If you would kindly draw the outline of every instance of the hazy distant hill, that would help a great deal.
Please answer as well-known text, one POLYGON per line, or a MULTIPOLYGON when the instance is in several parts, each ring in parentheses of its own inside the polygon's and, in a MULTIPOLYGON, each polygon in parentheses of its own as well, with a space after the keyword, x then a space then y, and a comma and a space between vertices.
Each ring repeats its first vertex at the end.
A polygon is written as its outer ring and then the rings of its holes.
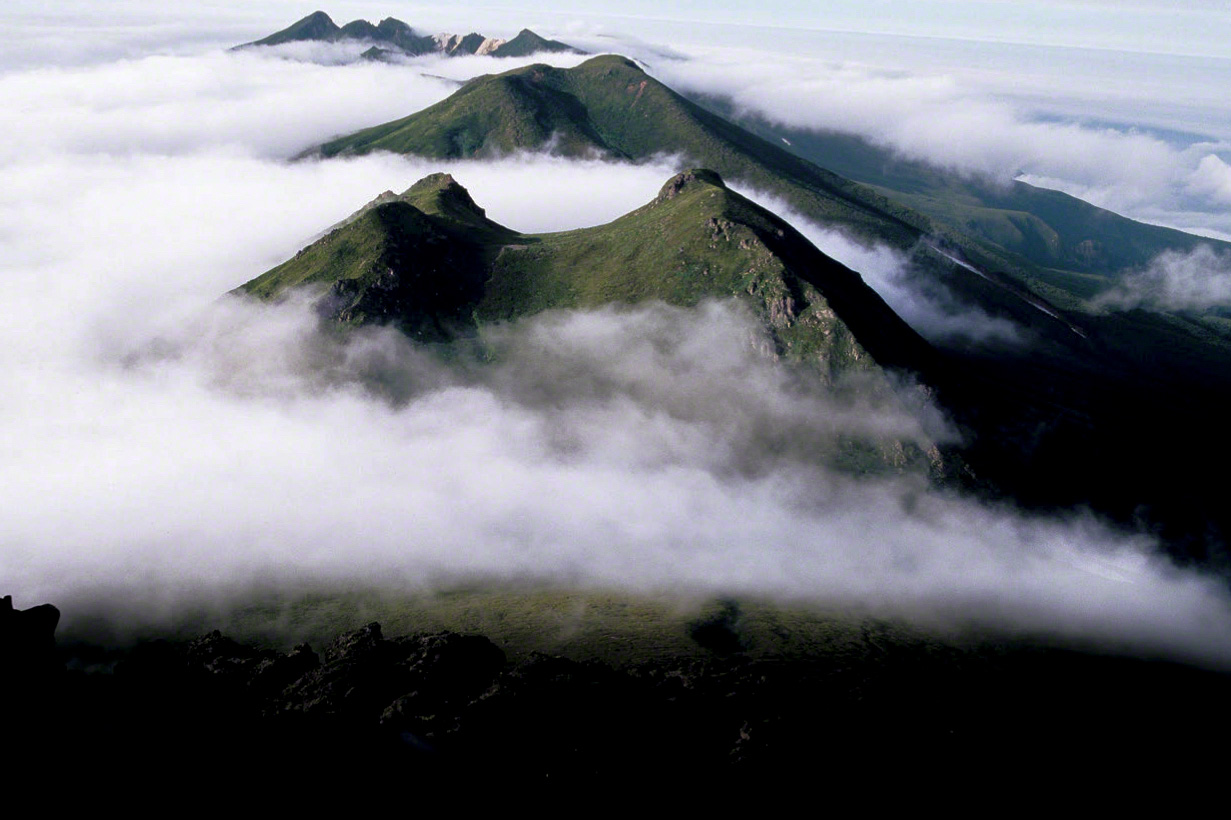
POLYGON ((507 41, 472 33, 465 35, 447 34, 424 35, 417 32, 405 23, 394 18, 385 18, 375 25, 363 20, 355 20, 339 28, 324 11, 317 11, 286 28, 259 40, 236 47, 240 49, 258 46, 270 46, 302 41, 336 42, 345 41, 370 42, 376 44, 363 55, 369 59, 385 59, 396 54, 411 56, 438 53, 450 56, 467 55, 488 55, 496 57, 526 56, 538 52, 581 52, 566 44, 542 37, 525 28, 515 37, 507 41))

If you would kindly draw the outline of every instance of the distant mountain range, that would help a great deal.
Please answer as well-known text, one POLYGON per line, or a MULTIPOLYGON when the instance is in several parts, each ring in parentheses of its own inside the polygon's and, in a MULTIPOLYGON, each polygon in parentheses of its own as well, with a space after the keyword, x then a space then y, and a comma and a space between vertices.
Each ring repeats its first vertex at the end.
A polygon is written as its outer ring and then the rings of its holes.
POLYGON ((401 56, 417 56, 427 54, 442 54, 447 56, 482 55, 497 57, 519 57, 541 52, 582 52, 566 44, 542 37, 525 28, 514 38, 507 40, 488 38, 476 33, 461 35, 444 33, 429 35, 418 33, 407 24, 394 18, 385 18, 375 25, 365 20, 354 20, 339 28, 324 11, 316 11, 288 27, 259 40, 234 47, 240 49, 307 41, 372 43, 371 47, 362 56, 367 59, 386 60, 401 56))

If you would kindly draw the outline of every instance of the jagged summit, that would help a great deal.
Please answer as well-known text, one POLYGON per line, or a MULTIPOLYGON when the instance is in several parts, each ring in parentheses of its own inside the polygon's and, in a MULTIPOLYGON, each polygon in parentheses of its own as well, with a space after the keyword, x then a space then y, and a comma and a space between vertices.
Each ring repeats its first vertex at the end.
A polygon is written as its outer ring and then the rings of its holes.
POLYGON ((276 45, 289 42, 314 40, 329 41, 336 40, 342 31, 324 11, 315 11, 284 29, 252 43, 246 44, 247 46, 276 45))
POLYGON ((759 312, 781 355, 815 364, 831 378, 848 369, 890 367, 924 371, 930 366, 931 349, 853 272, 821 253, 787 223, 729 188, 715 171, 698 167, 671 177, 651 202, 605 225, 553 234, 521 234, 491 221, 462 185, 447 173, 425 176, 400 195, 382 194, 322 239, 238 290, 263 298, 279 298, 294 287, 324 287, 321 311, 345 324, 393 323, 417 338, 444 338, 458 329, 525 316, 552 308, 589 308, 611 303, 634 303, 655 300, 688 307, 708 298, 740 298, 759 312))
POLYGON ((474 202, 468 191, 448 173, 434 173, 418 181, 402 194, 402 199, 414 202, 422 211, 470 222, 478 221, 487 222, 485 210, 474 202))
POLYGON ((259 40, 234 47, 240 49, 258 46, 270 46, 302 41, 338 42, 343 41, 371 42, 376 44, 361 56, 365 59, 388 60, 396 55, 409 56, 437 53, 449 56, 473 55, 508 56, 525 56, 539 52, 582 52, 566 44, 542 37, 525 28, 511 40, 490 38, 475 32, 464 35, 445 33, 430 35, 419 34, 407 23, 392 17, 384 18, 374 25, 366 20, 354 20, 340 27, 323 11, 316 11, 284 29, 259 40))
POLYGON ((692 183, 702 183, 726 189, 726 185, 718 173, 707 169, 695 169, 682 172, 673 177, 661 188, 655 202, 659 202, 672 199, 676 196, 687 186, 692 183))

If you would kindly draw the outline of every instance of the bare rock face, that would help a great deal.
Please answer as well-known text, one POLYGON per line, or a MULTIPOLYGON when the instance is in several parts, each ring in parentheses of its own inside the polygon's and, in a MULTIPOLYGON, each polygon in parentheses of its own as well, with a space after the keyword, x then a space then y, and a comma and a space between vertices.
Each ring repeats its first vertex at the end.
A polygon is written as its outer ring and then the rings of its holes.
POLYGON ((56 607, 46 604, 23 610, 14 609, 11 596, 4 596, 0 601, 0 736, 9 750, 36 753, 40 747, 39 740, 46 724, 45 717, 56 710, 61 699, 61 688, 65 675, 65 668, 56 651, 55 632, 60 619, 60 612, 56 607))
POLYGON ((505 664, 505 654, 485 637, 445 632, 385 639, 377 622, 341 635, 325 651, 325 661, 285 688, 275 699, 277 711, 351 716, 374 724, 383 716, 384 722, 398 723, 401 716, 435 715, 445 707, 464 705, 490 685, 505 664))
POLYGON ((718 173, 707 169, 693 169, 675 175, 663 186, 656 198, 656 202, 661 202, 673 199, 691 183, 697 182, 698 180, 725 188, 725 184, 718 173))

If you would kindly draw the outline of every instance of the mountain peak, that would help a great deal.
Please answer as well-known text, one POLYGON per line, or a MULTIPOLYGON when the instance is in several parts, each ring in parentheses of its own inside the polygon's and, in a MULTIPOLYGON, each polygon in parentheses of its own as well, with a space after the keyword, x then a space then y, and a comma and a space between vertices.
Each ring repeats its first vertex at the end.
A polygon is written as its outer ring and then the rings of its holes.
POLYGON ((485 210, 476 204, 465 187, 461 185, 449 173, 434 173, 419 180, 402 194, 402 198, 427 213, 433 213, 467 221, 485 220, 485 210))
POLYGON ((247 45, 276 45, 288 42, 311 40, 331 41, 337 37, 341 30, 324 11, 319 10, 310 14, 284 29, 247 45))
POLYGON ((578 50, 562 42, 545 38, 524 27, 515 37, 501 45, 491 53, 495 56, 507 57, 514 56, 526 56, 538 52, 577 52, 578 50))
POLYGON ((579 68, 622 67, 632 69, 639 73, 644 73, 643 69, 631 58, 617 54, 603 54, 591 58, 580 64, 579 68))
POLYGON ((675 175, 660 189, 655 201, 660 202, 673 199, 688 186, 705 185, 726 189, 725 183, 717 172, 708 169, 700 168, 685 171, 675 175))
POLYGON ((460 190, 466 192, 465 188, 456 182, 455 178, 449 173, 441 172, 437 172, 428 175, 415 182, 407 191, 407 194, 424 190, 450 188, 455 188, 460 190))

